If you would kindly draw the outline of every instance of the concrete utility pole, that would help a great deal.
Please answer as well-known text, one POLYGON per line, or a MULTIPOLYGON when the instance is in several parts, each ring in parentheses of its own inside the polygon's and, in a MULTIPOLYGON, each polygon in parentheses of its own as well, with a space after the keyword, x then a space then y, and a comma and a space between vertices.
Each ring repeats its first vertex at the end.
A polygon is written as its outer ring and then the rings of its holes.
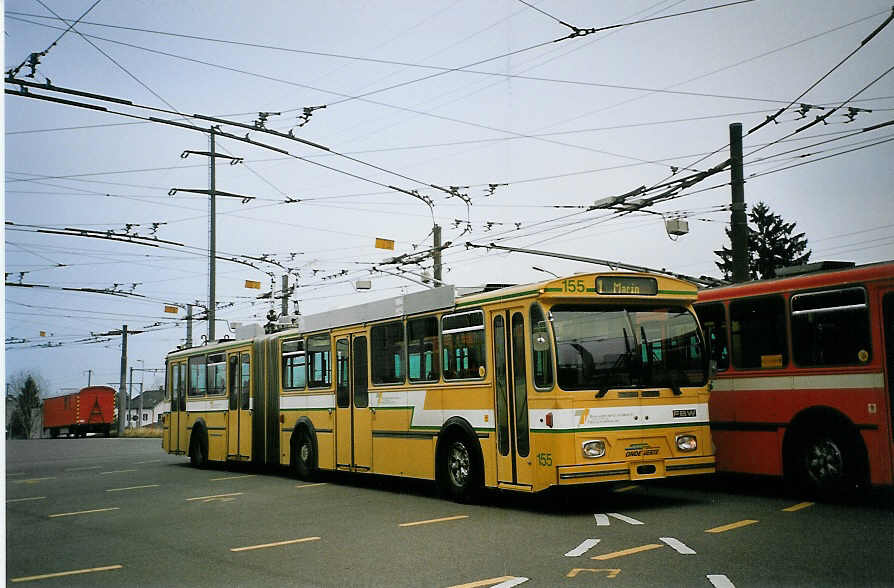
POLYGON ((207 310, 208 322, 208 343, 215 342, 215 318, 216 294, 215 290, 216 276, 216 183, 215 171, 216 163, 215 138, 215 130, 213 125, 210 130, 210 161, 209 200, 209 305, 207 310))
POLYGON ((433 249, 432 253, 433 261, 433 276, 435 285, 438 286, 442 285, 442 273, 441 250, 441 228, 439 225, 435 224, 433 228, 433 249))
POLYGON ((742 123, 732 123, 729 127, 730 138, 731 194, 731 243, 733 258, 733 283, 745 282, 749 279, 748 264, 749 255, 748 248, 748 233, 744 195, 744 184, 742 142, 742 123))
POLYGON ((126 426, 126 393, 127 361, 127 324, 122 326, 122 349, 120 369, 119 399, 118 406, 119 410, 118 419, 118 428, 119 434, 123 433, 126 426))

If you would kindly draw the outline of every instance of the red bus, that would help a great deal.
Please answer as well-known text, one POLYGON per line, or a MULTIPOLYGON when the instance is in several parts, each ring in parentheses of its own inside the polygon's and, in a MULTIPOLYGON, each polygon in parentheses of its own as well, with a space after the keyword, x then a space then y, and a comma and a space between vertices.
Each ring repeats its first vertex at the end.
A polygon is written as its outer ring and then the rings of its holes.
POLYGON ((779 271, 786 276, 700 291, 695 308, 712 347, 711 356, 718 369, 710 399, 711 426, 718 471, 784 476, 787 482, 803 493, 831 496, 859 487, 894 484, 894 400, 891 379, 894 368, 894 261, 856 267, 852 264, 823 262, 779 271))

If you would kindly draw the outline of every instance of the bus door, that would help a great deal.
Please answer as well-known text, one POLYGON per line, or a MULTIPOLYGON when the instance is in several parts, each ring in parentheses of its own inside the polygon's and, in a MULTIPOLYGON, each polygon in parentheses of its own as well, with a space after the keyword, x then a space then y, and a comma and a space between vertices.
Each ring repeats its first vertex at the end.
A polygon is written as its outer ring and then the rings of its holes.
POLYGON ((336 462, 337 468, 364 471, 371 470, 372 458, 371 410, 368 399, 367 360, 367 339, 365 334, 353 334, 338 338, 335 345, 336 381, 336 439, 337 449, 336 462))
POLYGON ((185 363, 174 363, 171 367, 171 404, 168 429, 169 441, 168 446, 171 453, 185 453, 188 441, 185 429, 186 425, 186 375, 187 367, 185 363))
POLYGON ((491 313, 494 352, 495 412, 497 440, 497 482, 522 485, 532 485, 533 468, 531 454, 527 393, 528 389, 525 347, 526 336, 524 312, 520 309, 501 311, 491 313))
POLYGON ((227 422, 228 458, 246 460, 251 458, 251 414, 250 397, 251 371, 250 354, 246 352, 237 352, 228 354, 228 389, 229 401, 227 422))

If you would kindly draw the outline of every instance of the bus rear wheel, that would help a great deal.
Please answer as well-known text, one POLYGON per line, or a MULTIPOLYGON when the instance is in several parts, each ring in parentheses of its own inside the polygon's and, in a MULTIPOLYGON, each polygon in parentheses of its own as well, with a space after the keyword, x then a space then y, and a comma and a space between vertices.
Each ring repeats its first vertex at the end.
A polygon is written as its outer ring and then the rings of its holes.
POLYGON ((291 462, 292 470, 299 479, 306 481, 311 481, 314 477, 316 469, 315 465, 314 444, 307 430, 302 428, 294 434, 291 446, 291 462))
POLYGON ((207 440, 202 436, 198 437, 193 436, 190 443, 189 455, 191 466, 202 469, 208 466, 208 459, 207 440))

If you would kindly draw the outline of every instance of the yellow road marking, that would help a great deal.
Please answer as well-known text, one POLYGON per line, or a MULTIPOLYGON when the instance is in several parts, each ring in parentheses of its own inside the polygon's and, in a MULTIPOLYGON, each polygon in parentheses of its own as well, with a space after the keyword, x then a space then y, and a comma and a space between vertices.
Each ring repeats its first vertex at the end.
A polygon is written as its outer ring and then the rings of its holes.
POLYGON ((159 487, 161 484, 148 484, 150 485, 145 485, 129 487, 109 489, 104 490, 107 492, 114 492, 131 490, 148 488, 159 487))
POLYGON ((55 479, 55 477, 42 477, 40 478, 34 478, 14 481, 13 483, 18 484, 35 484, 45 480, 55 479))
POLYGON ((184 499, 187 501, 193 501, 214 499, 221 498, 231 497, 240 495, 244 494, 241 492, 237 492, 235 493, 224 494, 207 496, 195 497, 184 499))
POLYGON ((51 518, 55 518, 59 517, 70 516, 93 513, 110 511, 115 510, 119 510, 119 507, 110 507, 108 508, 104 508, 73 512, 66 513, 62 513, 47 515, 51 518))
POLYGON ((113 570, 122 569, 123 565, 118 564, 114 565, 85 569, 75 570, 23 577, 13 578, 10 581, 14 583, 23 582, 53 578, 65 576, 113 570))
POLYGON ((435 523, 444 522, 463 519, 469 518, 469 515, 457 515, 453 516, 440 518, 420 521, 404 523, 399 524, 400 527, 409 527, 427 524, 435 523))
POLYGON ((210 481, 216 481, 231 480, 238 479, 242 478, 255 477, 255 475, 236 475, 238 476, 233 476, 214 478, 210 479, 210 481))
POLYGON ((661 544, 650 544, 605 554, 594 556, 590 559, 599 560, 607 560, 634 554, 659 548, 664 546, 661 544))
POLYGON ((306 488, 319 486, 326 485, 326 483, 311 483, 307 484, 302 484, 296 485, 296 488, 306 488))
POLYGON ((250 546, 229 549, 232 552, 237 552, 260 549, 279 546, 301 543, 321 540, 321 537, 305 537, 307 538, 289 540, 265 544, 250 546))
POLYGON ((448 588, 477 588, 495 585, 509 580, 515 579, 515 576, 503 576, 501 577, 493 578, 459 585, 455 585, 448 588))
POLYGON ((636 489, 639 487, 636 485, 630 485, 624 487, 618 488, 613 491, 616 493, 621 493, 631 491, 636 489))
POLYGON ((812 502, 803 502, 781 510, 785 512, 795 512, 812 506, 815 504, 812 502))
POLYGON ((579 572, 584 572, 584 571, 597 573, 602 572, 609 572, 605 577, 609 579, 614 578, 623 570, 619 569, 602 569, 580 568, 574 568, 565 576, 570 578, 577 576, 579 572))
POLYGON ((736 522, 706 530, 705 533, 722 533, 731 530, 754 524, 760 522, 757 520, 746 519, 741 521, 736 522))
POLYGON ((139 471, 136 469, 126 469, 122 470, 116 470, 112 471, 100 472, 99 475, 106 475, 120 473, 134 472, 139 471))
POLYGON ((5 501, 8 503, 21 502, 28 501, 32 501, 41 500, 47 498, 44 496, 39 496, 35 497, 31 497, 14 499, 9 499, 5 501))
POLYGON ((68 472, 84 471, 86 470, 99 469, 102 467, 98 465, 94 466, 90 466, 74 468, 69 468, 64 471, 68 472))

